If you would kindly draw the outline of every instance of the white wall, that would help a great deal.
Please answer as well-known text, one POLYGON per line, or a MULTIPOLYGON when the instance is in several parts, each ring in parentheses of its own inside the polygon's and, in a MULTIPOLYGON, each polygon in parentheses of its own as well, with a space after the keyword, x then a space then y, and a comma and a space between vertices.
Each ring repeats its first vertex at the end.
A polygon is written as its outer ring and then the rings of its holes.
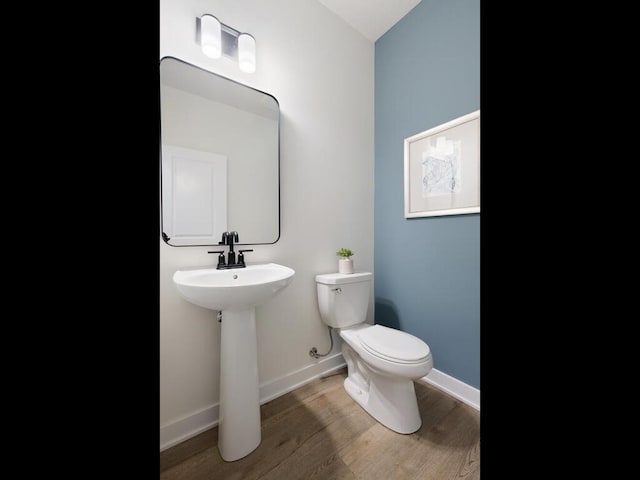
MULTIPOLYGON (((328 347, 327 330, 319 317, 314 276, 318 273, 337 272, 336 250, 345 246, 355 251, 354 261, 356 270, 373 271, 374 73, 374 45, 315 0, 160 0, 160 56, 172 56, 274 95, 279 101, 281 112, 281 238, 275 245, 257 245, 247 256, 248 263, 277 262, 295 269, 294 281, 281 294, 257 309, 259 376, 261 384, 273 382, 318 362, 308 356, 309 349, 316 345, 321 352, 328 347), (209 12, 233 28, 251 33, 257 41, 257 68, 255 74, 244 74, 231 59, 211 60, 204 56, 195 42, 195 17, 209 12)), ((217 259, 206 253, 207 247, 169 247, 158 237, 160 248, 160 418, 161 429, 191 419, 218 402, 220 324, 215 319, 215 313, 190 304, 179 297, 171 281, 173 272, 181 267, 213 265, 217 259)), ((372 299, 368 315, 372 320, 373 304, 372 299)), ((338 341, 333 352, 339 352, 340 345, 338 341)))

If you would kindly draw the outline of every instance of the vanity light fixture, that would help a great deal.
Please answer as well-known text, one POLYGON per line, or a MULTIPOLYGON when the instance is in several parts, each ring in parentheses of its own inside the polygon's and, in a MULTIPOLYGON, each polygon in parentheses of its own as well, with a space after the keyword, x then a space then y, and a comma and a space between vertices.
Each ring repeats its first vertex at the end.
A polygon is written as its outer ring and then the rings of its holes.
POLYGON ((204 54, 210 58, 216 59, 225 56, 234 60, 238 61, 240 70, 247 73, 254 73, 256 68, 256 43, 254 37, 247 33, 242 33, 237 30, 222 23, 215 17, 209 14, 204 14, 200 17, 196 17, 196 32, 197 42, 199 43, 204 54))
POLYGON ((202 16, 200 24, 201 26, 201 47, 204 54, 209 57, 215 59, 220 58, 222 54, 221 25, 217 18, 211 15, 206 14, 202 16))
POLYGON ((247 73, 254 73, 256 67, 255 40, 252 36, 246 33, 242 33, 237 37, 238 45, 238 53, 239 69, 247 73))

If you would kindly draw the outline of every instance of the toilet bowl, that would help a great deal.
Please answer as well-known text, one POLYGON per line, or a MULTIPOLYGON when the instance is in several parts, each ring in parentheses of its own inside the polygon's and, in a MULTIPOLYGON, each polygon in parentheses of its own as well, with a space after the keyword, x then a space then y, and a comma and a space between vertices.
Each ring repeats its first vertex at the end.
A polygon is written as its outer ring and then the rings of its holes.
POLYGON ((348 367, 348 375, 344 382, 345 391, 366 411, 379 422, 394 431, 405 434, 413 433, 419 429, 422 423, 417 403, 413 381, 428 374, 433 366, 432 356, 428 345, 420 339, 408 333, 380 325, 365 324, 370 292, 372 275, 369 271, 351 274, 341 274, 337 273, 316 275, 319 311, 323 322, 333 328, 339 329, 340 336, 343 340, 342 353, 348 367))

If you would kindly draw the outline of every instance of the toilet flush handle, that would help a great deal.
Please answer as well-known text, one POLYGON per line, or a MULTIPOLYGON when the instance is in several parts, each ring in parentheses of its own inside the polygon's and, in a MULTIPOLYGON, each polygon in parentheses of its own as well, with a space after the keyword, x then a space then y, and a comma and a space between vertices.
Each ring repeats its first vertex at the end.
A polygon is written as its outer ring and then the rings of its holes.
POLYGON ((332 291, 336 292, 336 294, 340 294, 342 293, 342 289, 340 287, 332 289, 332 291))

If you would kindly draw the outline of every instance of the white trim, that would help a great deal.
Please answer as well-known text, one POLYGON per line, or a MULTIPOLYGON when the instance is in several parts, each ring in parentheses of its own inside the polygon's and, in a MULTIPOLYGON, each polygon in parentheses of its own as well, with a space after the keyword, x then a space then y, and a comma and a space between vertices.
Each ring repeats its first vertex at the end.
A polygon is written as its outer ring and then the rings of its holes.
POLYGON ((261 404, 265 403, 296 389, 316 379, 329 374, 337 370, 346 366, 342 353, 338 353, 296 371, 260 386, 260 399, 261 404))
POLYGON ((442 372, 434 368, 429 374, 417 380, 419 382, 429 384, 441 390, 477 410, 480 411, 480 390, 442 372))
POLYGON ((217 403, 183 417, 160 428, 160 452, 197 435, 217 425, 219 420, 219 404, 217 403))
MULTIPOLYGON (((279 378, 260 385, 260 401, 261 405, 281 396, 302 386, 318 378, 331 373, 347 365, 339 351, 338 353, 279 378)), ((160 427, 160 451, 165 450, 218 425, 219 421, 219 402, 211 405, 170 423, 160 427)))

